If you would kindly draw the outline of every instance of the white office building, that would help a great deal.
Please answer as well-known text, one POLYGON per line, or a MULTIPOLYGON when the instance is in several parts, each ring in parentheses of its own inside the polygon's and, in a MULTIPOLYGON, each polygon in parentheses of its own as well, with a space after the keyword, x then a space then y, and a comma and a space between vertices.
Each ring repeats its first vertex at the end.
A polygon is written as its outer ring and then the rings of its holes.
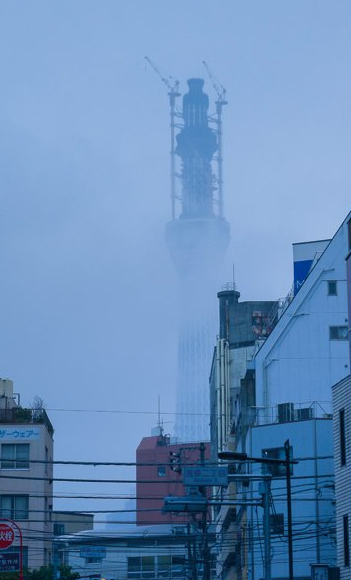
POLYGON ((345 258, 348 251, 348 216, 320 256, 319 252, 311 261, 312 268, 304 282, 299 287, 298 292, 285 310, 271 333, 258 352, 255 358, 256 388, 256 400, 257 412, 263 422, 273 419, 271 413, 275 406, 282 403, 297 403, 305 408, 315 401, 319 403, 319 417, 332 412, 331 387, 349 373, 347 291, 345 258))

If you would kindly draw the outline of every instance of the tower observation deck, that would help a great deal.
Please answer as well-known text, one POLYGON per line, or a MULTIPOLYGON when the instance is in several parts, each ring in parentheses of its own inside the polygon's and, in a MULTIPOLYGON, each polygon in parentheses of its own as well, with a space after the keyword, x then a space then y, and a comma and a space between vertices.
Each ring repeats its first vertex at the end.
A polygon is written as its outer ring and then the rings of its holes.
POLYGON ((189 91, 183 96, 182 121, 173 152, 180 160, 180 176, 182 188, 178 214, 174 213, 173 218, 166 226, 166 239, 173 262, 178 273, 180 284, 178 364, 175 435, 182 441, 197 441, 209 439, 209 389, 208 380, 216 334, 216 291, 218 287, 218 274, 230 237, 230 228, 223 216, 221 197, 216 196, 219 185, 213 170, 213 162, 221 158, 219 147, 221 131, 220 118, 214 119, 218 126, 215 130, 210 127, 209 98, 203 91, 204 80, 197 78, 188 79, 189 91))

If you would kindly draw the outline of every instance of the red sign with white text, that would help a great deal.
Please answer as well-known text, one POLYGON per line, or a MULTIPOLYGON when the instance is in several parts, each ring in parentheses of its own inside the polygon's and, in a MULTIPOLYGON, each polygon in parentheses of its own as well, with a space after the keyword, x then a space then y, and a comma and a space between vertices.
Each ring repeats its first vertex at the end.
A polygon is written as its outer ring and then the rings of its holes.
POLYGON ((12 545, 12 544, 14 540, 14 532, 12 528, 12 527, 7 524, 3 523, 0 523, 0 549, 5 549, 12 545))

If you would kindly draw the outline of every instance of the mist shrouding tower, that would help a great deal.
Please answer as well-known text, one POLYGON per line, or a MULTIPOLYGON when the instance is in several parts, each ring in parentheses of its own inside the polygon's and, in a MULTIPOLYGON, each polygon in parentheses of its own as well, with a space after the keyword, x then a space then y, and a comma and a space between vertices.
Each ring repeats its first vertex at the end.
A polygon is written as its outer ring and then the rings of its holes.
POLYGON ((173 211, 173 219, 166 225, 166 238, 171 256, 179 276, 180 284, 178 364, 175 435, 182 441, 200 441, 209 439, 209 391, 208 380, 216 334, 216 293, 219 284, 218 273, 229 241, 230 231, 229 225, 223 217, 221 189, 221 169, 216 179, 212 165, 216 159, 221 168, 221 126, 220 107, 222 103, 217 100, 217 126, 215 131, 209 125, 209 98, 203 91, 204 80, 196 78, 188 79, 189 92, 183 96, 182 125, 176 137, 176 147, 172 150, 180 158, 182 191, 180 198, 180 209, 178 215, 173 211))

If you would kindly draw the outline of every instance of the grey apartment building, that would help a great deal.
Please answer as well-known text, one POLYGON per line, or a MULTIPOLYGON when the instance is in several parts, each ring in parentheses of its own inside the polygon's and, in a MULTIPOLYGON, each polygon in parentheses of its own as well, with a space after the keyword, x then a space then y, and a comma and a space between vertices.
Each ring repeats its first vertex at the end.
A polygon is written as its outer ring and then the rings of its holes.
POLYGON ((1 485, 0 492, 0 521, 7 520, 12 520, 16 531, 14 544, 10 551, 18 551, 20 547, 20 534, 22 535, 23 555, 23 567, 36 568, 49 564, 51 560, 53 529, 52 515, 53 497, 53 470, 52 466, 53 452, 53 428, 45 411, 41 409, 23 408, 19 403, 19 396, 14 394, 12 381, 7 379, 0 379, 0 451, 1 455, 0 470, 1 485))

